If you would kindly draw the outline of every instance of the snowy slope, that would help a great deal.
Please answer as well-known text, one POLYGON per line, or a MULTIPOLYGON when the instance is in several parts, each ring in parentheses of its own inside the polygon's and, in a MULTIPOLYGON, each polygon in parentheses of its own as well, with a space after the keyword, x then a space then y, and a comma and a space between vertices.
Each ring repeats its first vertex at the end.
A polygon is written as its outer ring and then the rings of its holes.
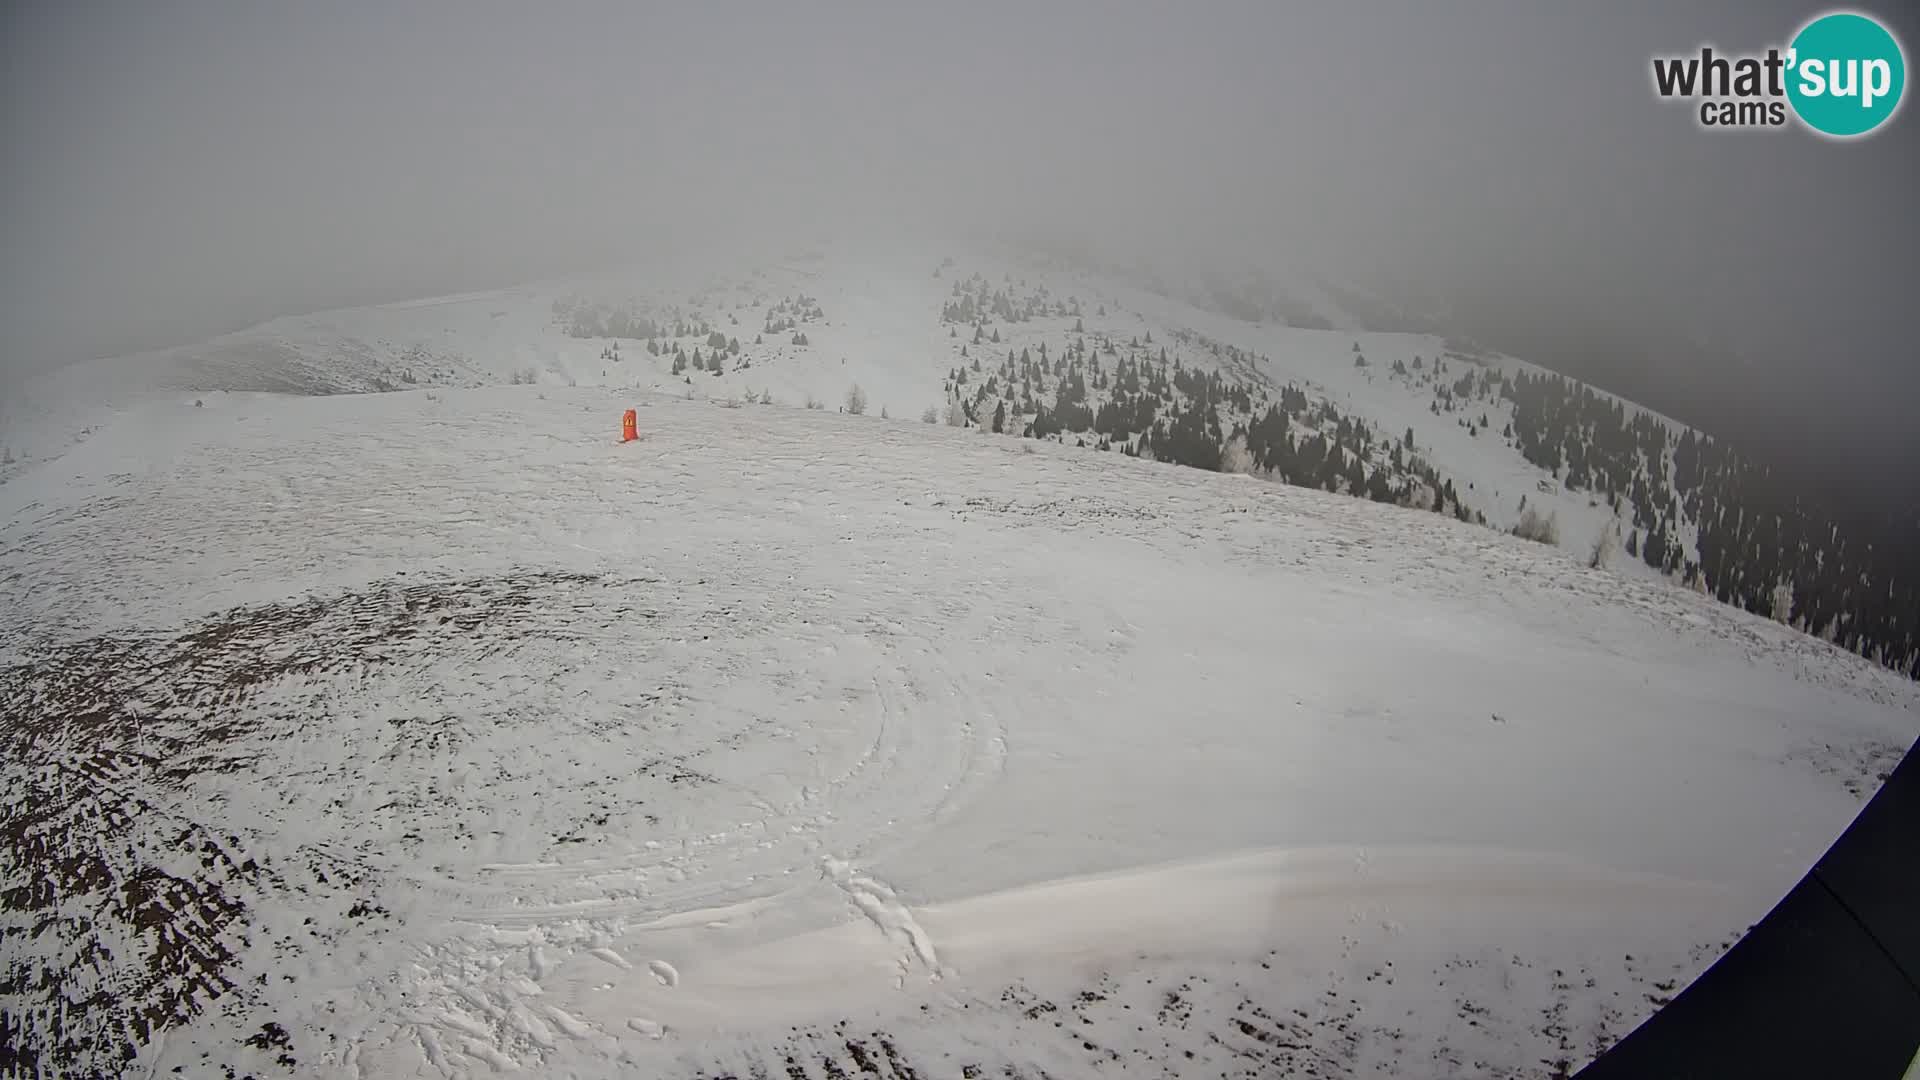
MULTIPOLYGON (((156 403, 212 405, 211 396, 262 392, 310 395, 433 387, 481 386, 523 381, 549 386, 599 385, 725 398, 772 392, 778 402, 799 406, 811 395, 834 409, 854 382, 861 380, 874 406, 912 415, 937 402, 945 362, 932 359, 944 283, 931 279, 932 259, 841 257, 829 261, 818 253, 798 252, 790 256, 717 268, 674 266, 280 319, 197 345, 70 365, 33 379, 0 402, 0 442, 18 463, 55 457, 111 420, 156 403), (615 340, 572 337, 557 305, 576 302, 617 305, 668 324, 698 322, 744 343, 723 376, 703 376, 686 385, 635 339, 621 340, 619 361, 601 355, 615 340), (752 343, 771 307, 808 293, 824 301, 824 318, 801 325, 811 344, 798 347, 786 332, 752 343)), ((704 343, 705 329, 677 339, 688 351, 704 343)))
MULTIPOLYGON (((1920 689, 1854 656, 1683 591, 1589 570, 1562 552, 1423 512, 1097 452, 904 421, 556 384, 335 396, 241 395, 146 400, 57 457, 16 466, 0 489, 0 921, 5 1043, 59 1075, 94 1075, 128 1055, 154 1073, 338 1076, 1047 1075, 1510 1075, 1576 1067, 1706 964, 1806 870, 1920 728, 1920 689), (633 405, 645 438, 616 445, 619 410, 633 405)), ((834 324, 821 385, 918 333, 878 274, 805 290, 879 334, 834 324)))
MULTIPOLYGON (((1522 502, 1560 521, 1560 547, 1586 558, 1604 529, 1621 539, 1620 516, 1587 491, 1567 491, 1554 476, 1528 462, 1497 434, 1514 415, 1511 401, 1475 401, 1464 412, 1490 420, 1492 432, 1474 435, 1461 427, 1459 413, 1432 414, 1433 388, 1417 379, 1394 379, 1389 370, 1395 361, 1412 366, 1418 358, 1427 372, 1438 358, 1450 364, 1449 377, 1483 368, 1506 374, 1545 374, 1544 369, 1508 356, 1478 352, 1463 356, 1446 339, 1433 335, 1350 330, 1355 319, 1297 285, 1295 291, 1316 297, 1316 308, 1338 330, 1307 329, 1244 319, 1196 305, 1176 286, 1159 292, 1071 271, 1056 271, 1049 282, 1055 290, 1087 298, 1087 308, 1105 307, 1105 314, 1086 318, 1087 330, 1122 342, 1149 334, 1164 343, 1181 332, 1256 355, 1258 362, 1251 372, 1236 364, 1227 368, 1232 377, 1264 379, 1269 385, 1297 384, 1313 402, 1326 401, 1396 440, 1411 429, 1416 450, 1456 484, 1463 501, 1498 529, 1507 530, 1521 518, 1522 502), (1369 362, 1365 369, 1355 367, 1356 348, 1369 362)), ((1620 555, 1617 541, 1606 566, 1635 577, 1658 577, 1641 562, 1620 555)), ((1629 416, 1645 413, 1667 426, 1677 440, 1687 426, 1626 401, 1629 416)), ((1206 369, 1216 366, 1204 350, 1185 349, 1187 363, 1206 369)), ((1043 334, 1009 336, 1017 348, 1034 344, 1043 334)))
MULTIPOLYGON (((54 457, 109 422, 158 404, 164 410, 222 395, 255 392, 314 394, 526 381, 549 386, 607 386, 721 400, 771 395, 780 405, 840 408, 852 386, 861 386, 873 411, 909 419, 946 406, 945 376, 965 363, 969 334, 939 318, 955 283, 973 274, 1015 296, 1071 300, 1081 315, 993 325, 1003 340, 971 351, 973 361, 1046 345, 1056 354, 1075 341, 1126 343, 1148 334, 1178 360, 1204 371, 1220 366, 1206 350, 1178 342, 1179 334, 1248 351, 1259 363, 1230 366, 1230 377, 1274 389, 1292 383, 1396 440, 1411 428, 1416 452, 1455 484, 1462 503, 1499 530, 1513 526, 1525 504, 1559 520, 1561 547, 1585 557, 1603 530, 1622 534, 1620 516, 1587 492, 1569 492, 1497 436, 1512 413, 1511 402, 1474 403, 1471 412, 1488 414, 1493 430, 1470 435, 1456 414, 1432 414, 1432 389, 1389 377, 1389 364, 1421 357, 1428 365, 1450 351, 1441 339, 1426 335, 1365 332, 1304 275, 1292 273, 1225 284, 1198 269, 1156 275, 1121 268, 1098 274, 1052 262, 923 254, 881 256, 826 250, 653 269, 284 319, 196 346, 73 365, 19 388, 0 410, 0 444, 17 465, 54 457), (710 329, 742 343, 721 374, 674 374, 670 357, 649 355, 640 339, 573 338, 557 306, 577 301, 611 306, 691 331, 658 344, 700 350, 710 329), (1339 330, 1317 330, 1236 318, 1209 306, 1209 279, 1219 288, 1284 296, 1339 330), (768 311, 799 296, 815 300, 823 317, 800 325, 808 344, 794 345, 791 333, 762 334, 768 311), (1356 343, 1372 365, 1363 371, 1352 366, 1356 343), (1149 279, 1158 292, 1130 283, 1149 279)), ((1456 372, 1483 362, 1507 373, 1535 368, 1507 357, 1455 358, 1456 372)), ((1615 544, 1608 565, 1631 576, 1658 576, 1615 544)))

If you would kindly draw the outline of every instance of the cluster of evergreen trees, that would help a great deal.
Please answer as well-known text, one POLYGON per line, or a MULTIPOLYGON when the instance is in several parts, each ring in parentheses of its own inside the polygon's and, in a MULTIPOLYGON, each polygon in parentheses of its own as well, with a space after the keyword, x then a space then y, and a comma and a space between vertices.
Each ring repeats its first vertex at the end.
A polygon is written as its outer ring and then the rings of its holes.
MULTIPOLYGON (((675 375, 682 375, 690 369, 694 371, 705 371, 715 375, 723 374, 727 370, 726 363, 728 357, 739 357, 743 348, 737 337, 730 337, 717 331, 707 331, 704 342, 707 351, 703 354, 701 345, 696 344, 689 354, 678 340, 670 340, 664 347, 655 340, 648 340, 647 349, 651 355, 672 357, 671 373, 675 375)), ((746 361, 739 361, 739 367, 744 368, 751 365, 746 361)), ((699 336, 689 333, 690 338, 699 336)))
MULTIPOLYGON (((628 307, 574 300, 559 300, 553 304, 555 315, 574 337, 606 337, 616 339, 611 347, 602 351, 602 359, 620 360, 618 340, 624 338, 644 339, 649 355, 672 358, 674 375, 691 368, 719 373, 725 370, 725 357, 741 357, 743 347, 738 337, 723 333, 701 319, 676 318, 670 325, 638 314, 628 307), (693 339, 697 342, 690 354, 680 339, 693 339)), ((825 318, 823 310, 815 298, 803 295, 787 298, 768 309, 764 331, 754 336, 753 345, 763 345, 765 334, 793 331, 789 340, 795 346, 809 345, 807 335, 796 327, 825 318)), ((750 366, 750 361, 740 360, 739 367, 750 366)))
MULTIPOLYGON (((1228 468, 1230 455, 1242 455, 1237 464, 1291 484, 1353 494, 1383 502, 1427 507, 1470 521, 1486 521, 1462 502, 1452 483, 1412 451, 1411 431, 1399 442, 1382 438, 1361 419, 1342 415, 1331 403, 1312 404, 1304 391, 1291 384, 1279 390, 1277 400, 1264 384, 1249 384, 1170 356, 1164 345, 1152 352, 1150 336, 1121 346, 1110 339, 1079 337, 1051 356, 1046 345, 1012 351, 989 367, 976 353, 967 364, 949 371, 946 394, 962 423, 1033 438, 1075 438, 1080 444, 1207 470, 1228 468)), ((1230 363, 1252 360, 1212 341, 1199 342, 1230 363)))
POLYGON ((815 298, 802 294, 797 297, 787 297, 766 312, 762 333, 771 335, 794 331, 803 323, 824 319, 824 311, 815 298))
POLYGON ((1527 461, 1560 474, 1567 488, 1591 491, 1625 513, 1624 500, 1632 504, 1628 552, 1730 604, 1784 621, 1915 677, 1920 677, 1920 546, 1913 521, 1869 520, 1844 513, 1725 444, 1688 430, 1676 438, 1666 423, 1561 375, 1521 373, 1502 388, 1513 403, 1512 438, 1527 461))
POLYGON ((662 335, 663 329, 651 319, 636 312, 631 306, 589 302, 575 299, 561 299, 553 305, 554 314, 570 336, 577 338, 607 338, 650 339, 662 335))
POLYGON ((1022 294, 1016 291, 1017 286, 1024 286, 1025 282, 1014 283, 1010 277, 998 287, 994 287, 984 276, 976 272, 968 278, 954 282, 951 290, 952 298, 942 307, 942 322, 972 326, 982 330, 989 321, 1017 324, 1048 316, 1079 318, 1083 312, 1078 298, 1058 299, 1042 284, 1022 294))
POLYGON ((695 371, 705 371, 715 375, 723 374, 726 369, 725 364, 726 352, 722 349, 714 349, 703 355, 699 346, 695 347, 690 354, 686 352, 676 343, 671 351, 672 361, 671 374, 682 375, 690 368, 695 371))

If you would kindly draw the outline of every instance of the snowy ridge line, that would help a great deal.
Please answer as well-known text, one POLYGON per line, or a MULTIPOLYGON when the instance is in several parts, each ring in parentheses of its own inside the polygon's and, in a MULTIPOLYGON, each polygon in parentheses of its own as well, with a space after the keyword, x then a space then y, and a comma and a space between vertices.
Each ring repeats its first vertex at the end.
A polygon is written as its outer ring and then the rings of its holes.
MULTIPOLYGON (((1456 397, 1428 378, 1440 361, 1467 374, 1546 375, 1544 369, 1432 334, 1363 330, 1369 320, 1340 313, 1358 290, 1306 275, 1184 270, 1163 280, 1012 253, 1006 258, 870 257, 834 250, 804 263, 805 343, 754 326, 795 299, 792 275, 741 255, 707 269, 634 270, 280 319, 195 346, 76 365, 35 381, 5 404, 0 488, 63 455, 86 459, 105 428, 144 428, 152 438, 185 417, 224 422, 265 395, 381 392, 492 385, 597 386, 710 400, 836 408, 857 384, 877 411, 902 419, 945 400, 940 380, 968 342, 942 319, 950 288, 973 278, 1021 303, 976 313, 996 341, 970 358, 1086 341, 1174 340, 1189 371, 1220 370, 1251 386, 1308 388, 1310 414, 1335 404, 1369 439, 1343 438, 1324 462, 1360 454, 1345 477, 1322 475, 1307 482, 1415 504, 1427 500, 1500 530, 1523 526, 1535 537, 1555 521, 1558 547, 1628 577, 1685 579, 1751 611, 1767 612, 1904 672, 1919 656, 1910 633, 1875 628, 1884 618, 1816 564, 1791 554, 1795 545, 1752 547, 1752 528, 1730 538, 1705 528, 1696 509, 1666 519, 1630 488, 1624 503, 1575 477, 1574 467, 1530 463, 1516 437, 1518 405, 1501 395, 1456 397), (575 302, 652 319, 643 338, 636 324, 574 325, 561 315, 575 302), (729 338, 723 369, 683 374, 682 351, 712 349, 709 332, 729 338), (1422 467, 1405 473, 1380 439, 1395 442, 1422 467), (1425 358, 1417 379, 1386 372, 1425 358), (1371 367, 1355 368, 1349 347, 1365 353, 1371 367), (1066 299, 1087 323, 1061 315, 1066 299)), ((1647 463, 1658 496, 1676 477, 1674 447, 1647 463)), ((1641 406, 1594 391, 1678 435, 1690 429, 1641 406)), ((1866 560, 1876 587, 1905 580, 1883 560, 1866 560)), ((1720 497, 1737 515, 1769 516, 1763 503, 1720 497)), ((1302 441, 1329 433, 1323 417, 1292 429, 1302 441)), ((122 480, 154 466, 143 459, 113 474, 122 480)), ((1808 522, 1804 535, 1821 546, 1819 522, 1808 522)), ((1066 439, 1107 443, 1075 430, 1066 439)), ((1835 557, 1860 547, 1856 536, 1835 557)))

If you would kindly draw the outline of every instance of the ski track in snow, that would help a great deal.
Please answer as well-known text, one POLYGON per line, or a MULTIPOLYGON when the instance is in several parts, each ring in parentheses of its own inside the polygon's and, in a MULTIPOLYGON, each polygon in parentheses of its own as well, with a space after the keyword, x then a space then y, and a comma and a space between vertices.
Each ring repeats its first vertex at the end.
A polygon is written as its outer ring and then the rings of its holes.
POLYGON ((1920 729, 1912 685, 1834 648, 1697 596, 1586 569, 1560 553, 1422 513, 1119 457, 873 418, 644 398, 641 444, 615 446, 620 393, 501 388, 352 398, 260 399, 195 425, 114 430, 0 490, 0 732, 5 738, 4 936, 9 979, 48 980, 57 994, 0 998, 8 1022, 74 1076, 133 1052, 158 1075, 219 1064, 316 1076, 655 1075, 1255 1075, 1285 1068, 1475 1076, 1579 1064, 1765 911, 1846 824, 1883 764, 1920 729), (66 1009, 99 988, 114 1010, 66 1009), (1511 915, 1489 926, 1460 907, 1511 915))

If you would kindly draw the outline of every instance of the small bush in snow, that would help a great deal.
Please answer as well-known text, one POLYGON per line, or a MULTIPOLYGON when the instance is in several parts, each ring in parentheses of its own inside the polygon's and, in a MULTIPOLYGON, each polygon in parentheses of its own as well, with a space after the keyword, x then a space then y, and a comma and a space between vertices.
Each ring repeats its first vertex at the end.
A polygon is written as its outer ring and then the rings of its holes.
POLYGON ((845 400, 845 412, 855 415, 863 415, 867 407, 867 398, 864 392, 856 383, 849 388, 845 400))
POLYGON ((1244 435, 1234 435, 1223 449, 1219 471, 1226 473, 1246 474, 1253 472, 1254 462, 1244 435))
POLYGON ((1558 544, 1558 534, 1557 521, 1554 515, 1541 515, 1536 508, 1528 508, 1522 512, 1520 519, 1511 530, 1512 535, 1550 545, 1558 544))
POLYGON ((1590 568, 1599 569, 1604 567, 1613 550, 1613 529, 1611 523, 1604 526, 1591 551, 1589 561, 1590 568))
POLYGON ((1792 582, 1788 579, 1782 578, 1770 593, 1770 614, 1773 619, 1783 624, 1791 624, 1792 620, 1794 599, 1792 582))
POLYGON ((824 407, 824 403, 811 395, 806 398, 805 407, 810 410, 822 410, 824 407))
POLYGON ((929 406, 921 415, 921 420, 924 424, 933 425, 939 423, 939 416, 936 408, 929 406))

